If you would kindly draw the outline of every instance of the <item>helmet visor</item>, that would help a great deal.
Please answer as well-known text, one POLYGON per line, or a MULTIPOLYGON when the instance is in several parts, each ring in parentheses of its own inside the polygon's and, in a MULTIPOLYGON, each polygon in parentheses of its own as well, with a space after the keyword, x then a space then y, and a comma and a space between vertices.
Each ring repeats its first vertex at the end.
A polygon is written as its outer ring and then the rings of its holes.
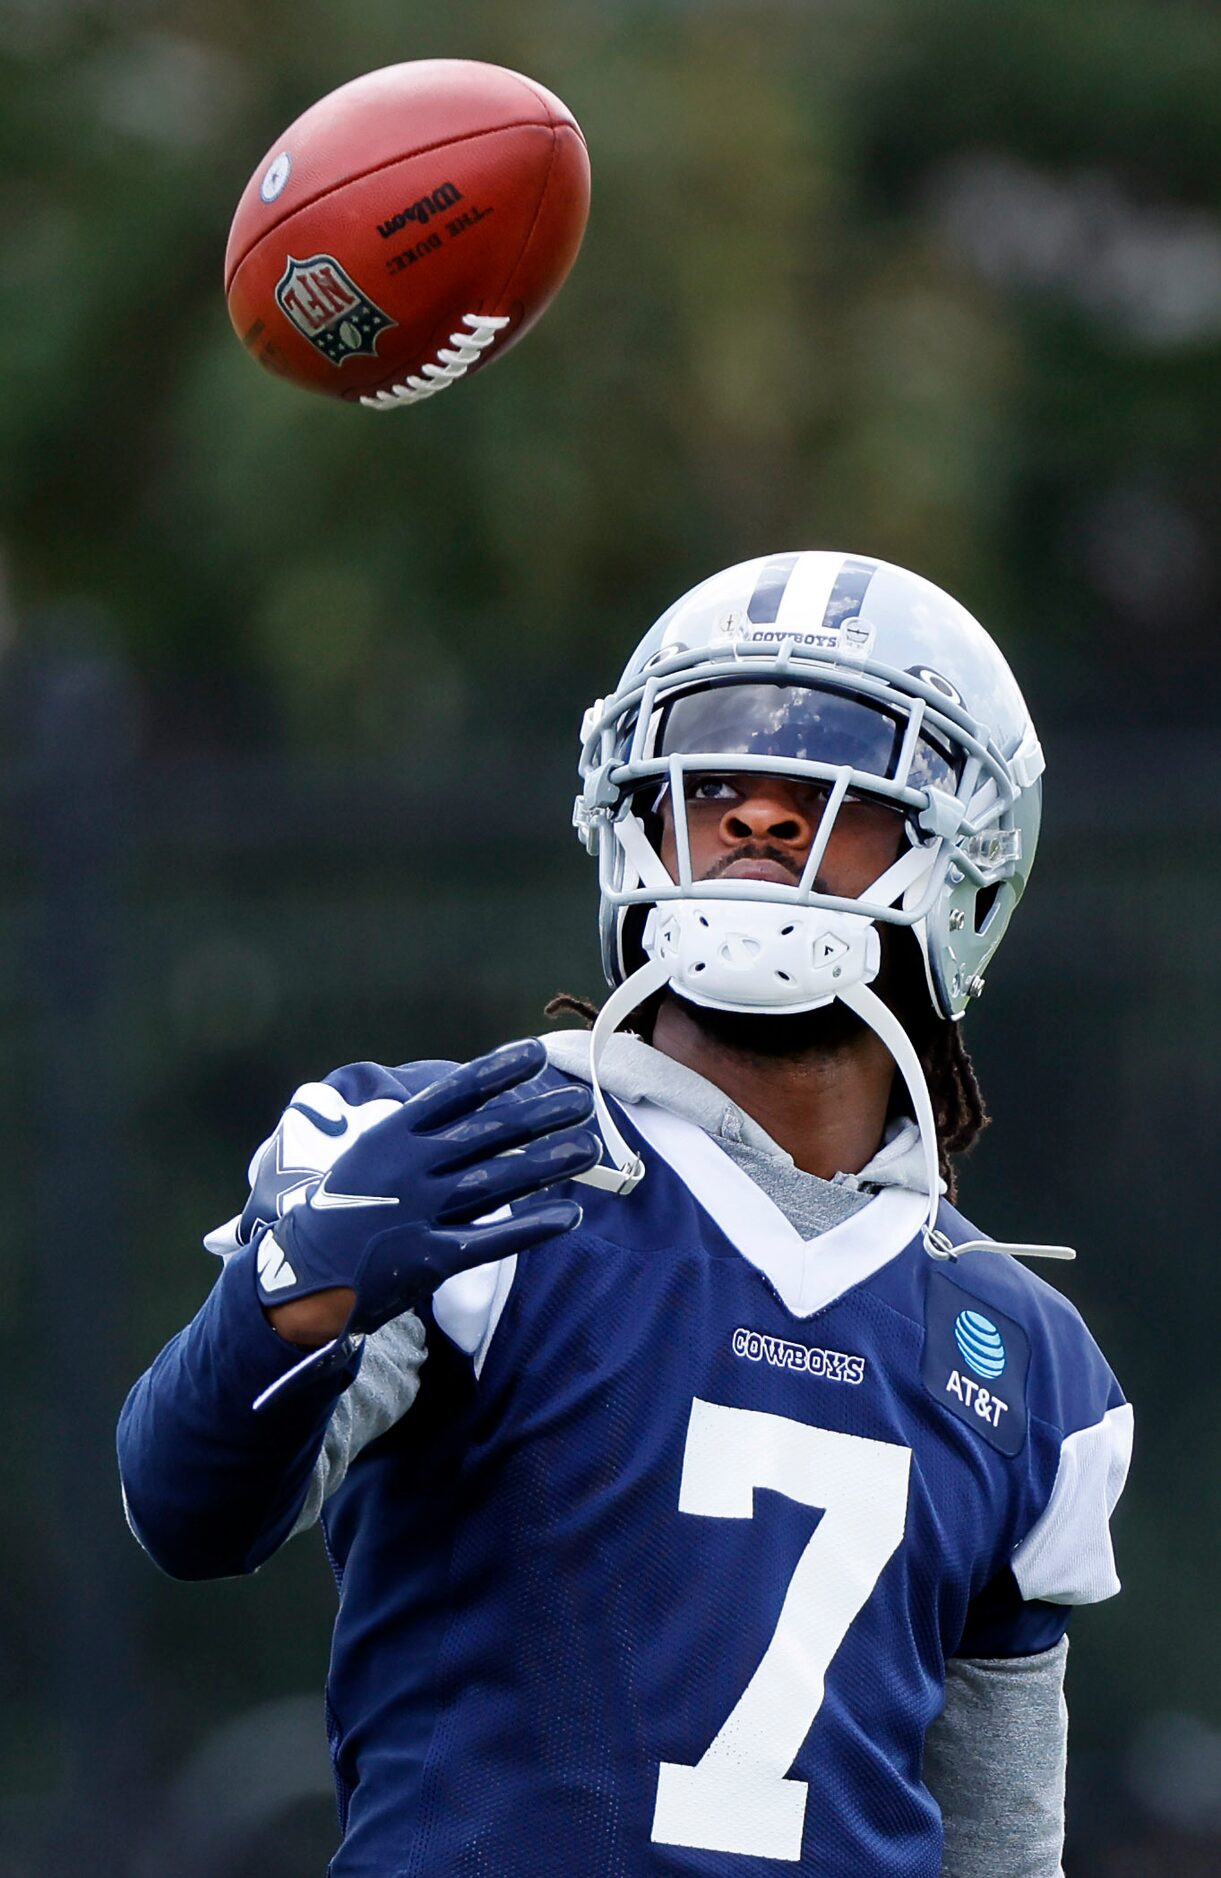
POLYGON ((897 778, 907 721, 903 713, 828 687, 783 683, 730 682, 685 692, 663 706, 656 755, 706 756, 714 763, 734 754, 810 761, 845 767, 919 790, 931 785, 954 795, 965 755, 927 729, 917 738, 908 776, 897 778))

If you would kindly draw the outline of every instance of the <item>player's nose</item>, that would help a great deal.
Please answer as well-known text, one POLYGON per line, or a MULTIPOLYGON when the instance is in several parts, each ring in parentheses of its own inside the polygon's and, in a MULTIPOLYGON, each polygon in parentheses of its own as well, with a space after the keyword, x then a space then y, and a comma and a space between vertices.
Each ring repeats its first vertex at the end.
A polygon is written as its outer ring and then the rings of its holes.
POLYGON ((722 837, 731 843, 748 840, 769 841, 807 850, 812 842, 815 826, 808 805, 801 800, 795 791, 779 780, 761 777, 755 785, 725 813, 721 826, 722 837))

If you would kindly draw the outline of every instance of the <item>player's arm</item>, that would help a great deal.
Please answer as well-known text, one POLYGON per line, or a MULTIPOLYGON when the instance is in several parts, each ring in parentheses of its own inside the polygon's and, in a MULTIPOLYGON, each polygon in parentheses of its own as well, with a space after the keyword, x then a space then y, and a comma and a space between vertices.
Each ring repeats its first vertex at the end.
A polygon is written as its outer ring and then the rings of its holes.
POLYGON ((349 1342, 338 1344, 282 1389, 274 1389, 304 1356, 281 1338, 265 1319, 257 1292, 256 1250, 252 1245, 231 1257, 196 1318, 167 1345, 130 1393, 119 1420, 118 1451, 125 1506, 133 1532, 160 1567, 177 1578, 204 1578, 252 1572, 290 1532, 304 1498, 335 1402, 357 1373, 361 1351, 349 1342), (261 1409, 253 1407, 268 1389, 275 1391, 261 1409))
POLYGON ((1111 1597, 1119 1590, 1109 1523, 1126 1480, 1132 1444, 1132 1412, 1103 1359, 1083 1329, 1074 1329, 1057 1424, 1042 1424, 1039 1441, 1028 1442, 1030 1466, 1036 1470, 1035 1448, 1055 1449, 1055 1472, 1043 1508, 1011 1555, 1010 1564, 972 1602, 956 1655, 948 1661, 944 1709, 926 1737, 924 1779, 942 1809, 944 1832, 942 1878, 1060 1878, 1063 1849, 1068 1717, 1063 1691, 1070 1610, 1111 1597))
POLYGON ((220 1576, 252 1570, 274 1551, 298 1521, 337 1402, 358 1371, 361 1335, 389 1326, 453 1275, 532 1247, 569 1230, 581 1217, 575 1201, 548 1197, 542 1189, 590 1166, 599 1153, 595 1137, 575 1125, 589 1114, 589 1092, 577 1086, 532 1091, 529 1085, 546 1060, 533 1039, 454 1069, 404 1101, 404 1087, 382 1070, 398 1097, 372 1096, 333 1118, 294 1104, 252 1168, 253 1192, 245 1213, 227 1229, 234 1250, 198 1317, 168 1345, 131 1393, 119 1423, 119 1455, 129 1519, 137 1536, 161 1566, 176 1576, 220 1576), (350 1294, 340 1335, 312 1352, 288 1343, 269 1319, 280 1304, 327 1292, 350 1294), (298 1111, 309 1124, 356 1137, 324 1172, 300 1164, 298 1111), (380 1100, 385 1109, 357 1128, 355 1118, 380 1100))
POLYGON ((204 1244, 226 1262, 220 1281, 192 1323, 173 1340, 132 1390, 119 1422, 119 1456, 128 1518, 137 1536, 162 1567, 178 1576, 230 1575, 254 1569, 286 1537, 302 1495, 308 1491, 320 1446, 335 1425, 335 1409, 364 1360, 355 1340, 309 1355, 273 1330, 259 1293, 258 1266, 268 1225, 300 1200, 358 1135, 397 1110, 407 1092, 398 1078, 375 1064, 351 1064, 297 1091, 272 1134, 251 1158, 249 1195, 241 1214, 206 1236, 204 1244))
POLYGON ((942 1878, 1061 1878, 1064 1837, 1067 1748, 1067 1710, 1063 1693, 1067 1637, 1052 1647, 1028 1656, 951 1660, 947 1665, 944 1709, 926 1738, 924 1779, 941 1810, 944 1834, 942 1878))

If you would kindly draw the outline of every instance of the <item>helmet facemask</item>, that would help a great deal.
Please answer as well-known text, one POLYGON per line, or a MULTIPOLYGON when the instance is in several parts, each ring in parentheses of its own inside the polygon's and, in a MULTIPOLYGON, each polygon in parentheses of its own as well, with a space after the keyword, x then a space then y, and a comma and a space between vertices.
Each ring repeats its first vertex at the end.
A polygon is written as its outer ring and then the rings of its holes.
POLYGON ((735 657, 717 673, 675 674, 678 684, 665 685, 663 672, 652 673, 604 771, 616 786, 617 810, 599 834, 604 906, 613 913, 616 977, 631 969, 631 909, 648 908, 641 944, 645 954, 670 961, 675 992, 711 1009, 789 1015, 826 1005, 852 983, 872 981, 880 960, 876 922, 913 926, 926 918, 945 881, 946 837, 921 825, 934 801, 939 823, 961 820, 963 794, 971 791, 982 759, 957 743, 923 701, 865 698, 808 671, 796 678, 735 657), (782 855, 791 880, 730 878, 721 870, 768 843, 729 845, 710 866, 706 824, 719 813, 703 796, 748 790, 752 775, 782 778, 808 805, 809 851, 782 855), (844 884, 823 876, 829 854, 864 820, 892 816, 896 822, 895 852, 870 879, 844 884), (666 805, 671 834, 667 868, 660 853, 659 810, 666 805))

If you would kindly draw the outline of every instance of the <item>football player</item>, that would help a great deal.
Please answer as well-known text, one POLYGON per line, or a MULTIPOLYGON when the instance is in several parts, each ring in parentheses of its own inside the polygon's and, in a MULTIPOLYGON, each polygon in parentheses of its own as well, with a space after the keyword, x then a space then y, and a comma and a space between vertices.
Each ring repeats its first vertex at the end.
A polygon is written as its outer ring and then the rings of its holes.
POLYGON ((1117 1591, 1108 1522, 1128 1467, 1132 1412, 1075 1309, 1018 1260, 1066 1248, 995 1244, 954 1210, 951 1160, 984 1120, 959 1028, 1025 887, 1038 837, 1042 753, 1016 681, 981 625, 929 581, 874 559, 808 552, 752 561, 706 580, 663 615, 584 726, 576 826, 600 865, 607 1001, 590 1032, 564 1030, 464 1065, 352 1066, 300 1090, 253 1164, 246 1209, 208 1241, 227 1261, 206 1305, 134 1388, 120 1424, 121 1461, 132 1528, 164 1569, 189 1577, 249 1571, 320 1516, 341 1592, 328 1696, 343 1832, 335 1878, 560 1878, 683 1873, 749 1878, 799 1869, 830 1878, 1052 1878, 1061 1865, 1066 1730, 1063 1680, 1070 1609, 1117 1591))

